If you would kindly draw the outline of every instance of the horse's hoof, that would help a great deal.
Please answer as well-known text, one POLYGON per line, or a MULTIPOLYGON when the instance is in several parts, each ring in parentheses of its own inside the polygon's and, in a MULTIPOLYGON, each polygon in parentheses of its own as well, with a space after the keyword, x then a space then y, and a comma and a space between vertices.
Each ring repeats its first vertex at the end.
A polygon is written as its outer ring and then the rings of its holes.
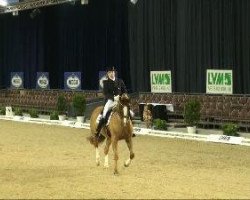
POLYGON ((124 163, 124 167, 129 167, 130 165, 131 164, 124 163))
POLYGON ((129 158, 128 160, 124 162, 124 166, 127 167, 130 165, 131 161, 129 158))
POLYGON ((100 166, 100 161, 96 161, 96 165, 99 166, 100 166))

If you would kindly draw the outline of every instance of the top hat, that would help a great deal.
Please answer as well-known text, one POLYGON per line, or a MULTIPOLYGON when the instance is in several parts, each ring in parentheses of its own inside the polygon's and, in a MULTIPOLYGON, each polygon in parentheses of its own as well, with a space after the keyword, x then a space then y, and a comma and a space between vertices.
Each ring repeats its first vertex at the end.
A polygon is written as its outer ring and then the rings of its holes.
POLYGON ((106 68, 106 72, 112 71, 116 71, 115 67, 113 66, 109 66, 106 68))

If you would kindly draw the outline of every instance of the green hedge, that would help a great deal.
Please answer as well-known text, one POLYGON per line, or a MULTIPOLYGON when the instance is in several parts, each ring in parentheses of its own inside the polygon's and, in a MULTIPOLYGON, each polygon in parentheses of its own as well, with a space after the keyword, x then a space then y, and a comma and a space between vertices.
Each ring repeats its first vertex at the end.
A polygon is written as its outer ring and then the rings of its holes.
POLYGON ((167 122, 164 120, 159 119, 155 119, 153 122, 154 128, 160 130, 167 130, 167 122))

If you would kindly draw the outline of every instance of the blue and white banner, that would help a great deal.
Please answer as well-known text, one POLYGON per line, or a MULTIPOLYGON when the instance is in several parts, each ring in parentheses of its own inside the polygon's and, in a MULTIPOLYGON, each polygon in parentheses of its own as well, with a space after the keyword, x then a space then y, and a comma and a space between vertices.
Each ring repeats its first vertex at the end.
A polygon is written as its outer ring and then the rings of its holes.
POLYGON ((11 83, 11 88, 20 89, 18 88, 23 88, 24 86, 24 73, 22 72, 11 72, 11 81, 10 85, 11 83))
POLYGON ((50 89, 49 82, 49 73, 47 72, 37 72, 37 78, 36 85, 36 89, 50 89))
POLYGON ((80 90, 81 88, 81 72, 65 72, 64 75, 64 89, 69 90, 80 90))
POLYGON ((99 90, 102 90, 103 88, 103 80, 106 80, 107 79, 106 75, 106 71, 99 71, 99 90))

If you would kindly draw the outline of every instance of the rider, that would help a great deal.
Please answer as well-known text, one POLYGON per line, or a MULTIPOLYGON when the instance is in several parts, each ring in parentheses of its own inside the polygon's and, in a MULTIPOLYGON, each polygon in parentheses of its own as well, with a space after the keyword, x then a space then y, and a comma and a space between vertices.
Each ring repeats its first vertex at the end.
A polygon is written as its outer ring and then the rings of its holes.
MULTIPOLYGON (((127 93, 127 90, 125 85, 122 79, 116 78, 115 69, 115 67, 111 66, 113 67, 107 67, 106 71, 107 73, 107 79, 105 80, 103 80, 103 92, 105 99, 105 103, 104 108, 102 113, 98 115, 97 122, 98 124, 96 130, 95 136, 98 140, 99 135, 100 137, 100 132, 103 126, 106 122, 106 116, 109 110, 110 111, 111 110, 115 103, 113 102, 118 100, 120 95, 124 94, 122 93, 127 93)), ((133 111, 130 110, 130 116, 133 117, 134 115, 133 111)))
POLYGON ((103 92, 105 99, 105 103, 104 108, 102 114, 99 115, 97 120, 98 124, 96 130, 95 136, 98 138, 103 125, 106 123, 106 116, 109 110, 110 111, 114 105, 114 100, 117 99, 118 99, 119 95, 124 94, 122 93, 127 92, 124 82, 120 79, 116 79, 115 74, 115 68, 113 67, 108 67, 106 71, 107 71, 107 79, 105 80, 103 80, 103 92), (98 121, 99 119, 99 123, 98 121))

